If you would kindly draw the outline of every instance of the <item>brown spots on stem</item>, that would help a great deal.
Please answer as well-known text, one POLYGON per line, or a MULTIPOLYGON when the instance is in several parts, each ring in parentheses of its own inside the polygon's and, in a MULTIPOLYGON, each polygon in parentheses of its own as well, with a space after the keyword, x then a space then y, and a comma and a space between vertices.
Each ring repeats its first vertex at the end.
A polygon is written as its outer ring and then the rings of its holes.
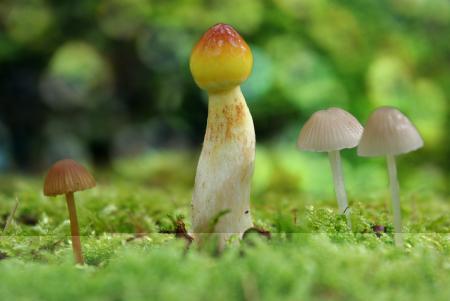
POLYGON ((205 136, 205 140, 206 140, 218 143, 223 143, 235 139, 239 140, 243 138, 234 133, 234 129, 242 124, 246 120, 247 114, 245 104, 236 100, 236 101, 231 104, 226 104, 222 106, 215 108, 213 112, 210 112, 210 116, 205 136))
POLYGON ((226 140, 228 140, 232 138, 232 128, 235 122, 234 121, 234 115, 230 107, 226 105, 223 109, 222 112, 226 120, 225 139, 226 140))
POLYGON ((243 103, 239 103, 235 105, 236 119, 237 122, 241 122, 244 119, 245 115, 244 107, 243 103))

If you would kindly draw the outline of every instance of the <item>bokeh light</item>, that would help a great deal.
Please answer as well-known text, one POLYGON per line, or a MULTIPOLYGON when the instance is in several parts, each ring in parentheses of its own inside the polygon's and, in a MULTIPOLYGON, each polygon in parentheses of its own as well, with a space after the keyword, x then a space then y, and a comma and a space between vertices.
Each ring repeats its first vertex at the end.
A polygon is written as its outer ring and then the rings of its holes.
MULTIPOLYGON (((110 158, 106 162, 112 165, 116 158, 169 149, 183 149, 197 154, 202 142, 207 119, 208 96, 195 85, 189 70, 189 58, 192 48, 203 33, 214 24, 224 22, 236 28, 251 47, 254 55, 254 69, 249 79, 241 86, 253 117, 258 145, 255 179, 256 194, 278 190, 294 194, 311 194, 321 198, 332 198, 328 160, 325 154, 303 153, 295 149, 295 142, 301 127, 313 112, 329 107, 340 107, 352 113, 364 124, 373 109, 383 105, 396 106, 408 116, 417 127, 425 140, 425 148, 399 158, 399 170, 403 185, 410 186, 421 181, 440 190, 448 177, 450 72, 448 67, 450 2, 446 0, 406 0, 370 1, 284 0, 265 1, 253 0, 190 0, 168 1, 147 0, 15 1, 0 1, 0 123, 3 129, 0 135, 0 167, 31 169, 40 166, 64 154, 98 163, 99 158, 110 158), (436 177, 436 185, 428 181, 425 177, 436 177), (418 174, 407 171, 420 169, 418 174)), ((342 153, 350 196, 372 190, 386 193, 385 162, 381 159, 361 159, 352 149, 342 153)))
POLYGON ((81 139, 74 132, 70 131, 70 126, 65 125, 64 121, 59 121, 55 120, 47 125, 45 131, 45 136, 46 144, 44 153, 45 155, 44 161, 46 166, 49 166, 58 160, 66 158, 72 158, 79 161, 89 161, 90 157, 81 139))
POLYGON ((14 1, 6 2, 3 7, 5 11, 5 24, 6 30, 9 36, 18 43, 27 44, 27 46, 34 46, 37 44, 41 44, 46 37, 53 23, 54 16, 50 8, 46 5, 45 1, 37 0, 31 0, 29 1, 14 1))
POLYGON ((243 94, 244 92, 246 99, 250 104, 259 100, 270 90, 273 84, 273 63, 271 59, 265 51, 257 46, 250 45, 252 51, 254 62, 253 69, 251 75, 246 82, 242 85, 243 94))
POLYGON ((84 42, 71 41, 61 46, 54 54, 41 84, 41 89, 44 100, 51 106, 57 109, 76 106, 94 106, 96 100, 95 93, 104 93, 108 90, 111 79, 111 71, 109 65, 94 47, 84 42))
POLYGON ((137 52, 141 61, 150 69, 162 73, 172 73, 187 72, 186 68, 192 45, 194 42, 193 38, 188 34, 182 30, 176 30, 172 28, 164 27, 158 28, 156 27, 141 33, 137 40, 137 52))
POLYGON ((267 46, 268 52, 274 61, 276 61, 278 66, 274 70, 274 74, 277 86, 286 97, 290 101, 299 108, 311 112, 320 108, 324 108, 334 106, 346 107, 348 100, 347 94, 336 75, 334 75, 330 67, 326 65, 320 55, 312 50, 307 48, 305 44, 299 41, 299 39, 292 36, 280 36, 270 40, 267 46))
POLYGON ((339 64, 340 69, 347 72, 352 72, 362 67, 365 58, 367 43, 364 39, 365 34, 362 30, 364 27, 359 23, 351 12, 342 7, 336 6, 337 7, 330 6, 314 15, 312 21, 310 28, 308 30, 313 38, 321 48, 328 52, 336 63, 339 64), (333 20, 331 23, 329 20, 333 20))
POLYGON ((151 18, 152 7, 150 2, 146 0, 104 0, 99 4, 98 11, 99 24, 101 29, 110 37, 118 39, 130 39, 136 36, 139 31, 147 24, 147 20, 151 18))

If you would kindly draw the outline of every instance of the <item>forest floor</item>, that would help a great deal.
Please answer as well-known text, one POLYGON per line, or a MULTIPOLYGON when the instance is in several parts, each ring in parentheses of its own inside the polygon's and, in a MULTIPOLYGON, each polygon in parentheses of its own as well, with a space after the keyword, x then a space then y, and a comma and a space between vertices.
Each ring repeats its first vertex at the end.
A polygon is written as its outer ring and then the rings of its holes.
POLYGON ((97 188, 75 194, 86 266, 74 266, 69 233, 69 227, 66 204, 62 197, 48 198, 42 195, 43 177, 10 175, 0 177, 0 228, 4 225, 17 197, 19 205, 13 221, 0 238, 0 300, 308 300, 450 300, 450 200, 444 193, 402 194, 405 247, 394 247, 389 197, 349 196, 352 212, 352 230, 348 229, 344 218, 336 214, 334 198, 315 200, 283 183, 280 189, 256 189, 252 197, 252 214, 257 230, 249 232, 241 243, 232 244, 219 254, 213 243, 199 248, 188 240, 183 228, 190 229, 190 203, 195 165, 195 155, 169 153, 152 155, 148 158, 117 161, 110 170, 96 170, 97 188))

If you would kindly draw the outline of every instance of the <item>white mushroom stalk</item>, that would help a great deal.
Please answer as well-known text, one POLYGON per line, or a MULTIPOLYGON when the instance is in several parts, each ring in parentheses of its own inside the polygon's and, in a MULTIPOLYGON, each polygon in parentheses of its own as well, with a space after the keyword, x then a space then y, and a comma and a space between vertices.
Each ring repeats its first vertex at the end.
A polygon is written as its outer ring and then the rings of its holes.
POLYGON ((399 186, 396 165, 395 156, 391 155, 386 155, 387 161, 390 187, 392 202, 393 211, 394 219, 394 234, 395 244, 399 246, 403 246, 402 224, 401 211, 399 190, 399 186))
POLYGON ((403 246, 403 233, 402 226, 399 187, 395 157, 397 155, 411 152, 423 146, 423 140, 415 127, 408 118, 395 108, 389 107, 381 107, 372 113, 368 120, 358 147, 358 155, 367 157, 378 156, 386 156, 388 169, 394 219, 394 241, 397 246, 403 246))
POLYGON ((252 118, 239 85, 246 80, 251 71, 253 61, 251 52, 247 44, 233 28, 224 24, 218 24, 209 29, 203 36, 194 48, 191 57, 190 66, 194 79, 199 87, 207 91, 209 97, 207 126, 203 146, 198 165, 192 202, 192 210, 194 239, 199 243, 211 235, 219 239, 219 247, 223 248, 232 235, 241 237, 244 231, 253 226, 250 209, 250 189, 254 166, 255 150, 255 134, 252 118))
POLYGON ((340 150, 357 146, 363 130, 361 124, 350 113, 338 108, 330 108, 328 109, 319 111, 313 114, 303 127, 299 135, 297 144, 299 149, 318 152, 328 152, 334 182, 334 186, 338 205, 339 214, 345 214, 349 227, 351 227, 350 209, 349 209, 340 155, 340 150))
POLYGON ((339 214, 345 214, 347 218, 349 224, 351 224, 350 217, 350 212, 348 204, 347 196, 345 188, 345 184, 340 155, 340 151, 336 150, 337 151, 329 151, 328 154, 331 167, 332 171, 335 192, 338 204, 338 210, 339 214))

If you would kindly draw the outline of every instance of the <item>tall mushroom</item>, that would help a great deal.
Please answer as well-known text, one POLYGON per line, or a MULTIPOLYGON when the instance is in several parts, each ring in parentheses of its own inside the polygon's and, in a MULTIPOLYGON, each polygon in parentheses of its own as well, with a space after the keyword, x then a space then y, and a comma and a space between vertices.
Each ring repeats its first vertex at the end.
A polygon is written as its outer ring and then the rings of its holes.
POLYGON ((423 140, 415 127, 405 115, 395 108, 391 107, 381 107, 374 111, 370 116, 364 129, 364 131, 357 150, 359 156, 364 156, 368 157, 375 156, 387 156, 387 161, 391 192, 394 217, 394 238, 396 246, 402 246, 403 242, 399 188, 395 158, 396 155, 408 153, 422 147, 423 145, 423 140))
POLYGON ((237 234, 241 237, 244 231, 252 226, 249 201, 251 180, 253 174, 255 151, 255 137, 253 121, 239 85, 246 80, 251 72, 253 61, 251 50, 244 40, 231 26, 224 24, 217 24, 210 28, 201 38, 193 49, 190 60, 190 68, 196 84, 202 89, 207 91, 209 98, 207 126, 203 146, 198 164, 192 201, 193 228, 194 236, 197 241, 202 241, 202 233, 215 233, 219 240, 219 246, 223 247, 232 234, 237 234))
POLYGON ((80 237, 74 197, 74 192, 85 190, 96 186, 96 184, 94 179, 90 173, 82 166, 73 160, 69 159, 57 161, 50 169, 46 177, 44 185, 44 195, 49 196, 54 196, 64 194, 66 199, 69 213, 72 241, 72 246, 76 263, 82 265, 84 264, 83 256, 82 254, 80 237))
POLYGON ((341 164, 340 154, 340 150, 347 148, 352 148, 357 146, 363 130, 362 126, 353 115, 339 108, 330 108, 325 110, 321 110, 313 114, 303 127, 299 135, 297 144, 299 149, 303 150, 319 152, 328 152, 330 162, 334 181, 334 186, 340 214, 345 214, 347 219, 348 225, 351 226, 350 215, 341 164))

